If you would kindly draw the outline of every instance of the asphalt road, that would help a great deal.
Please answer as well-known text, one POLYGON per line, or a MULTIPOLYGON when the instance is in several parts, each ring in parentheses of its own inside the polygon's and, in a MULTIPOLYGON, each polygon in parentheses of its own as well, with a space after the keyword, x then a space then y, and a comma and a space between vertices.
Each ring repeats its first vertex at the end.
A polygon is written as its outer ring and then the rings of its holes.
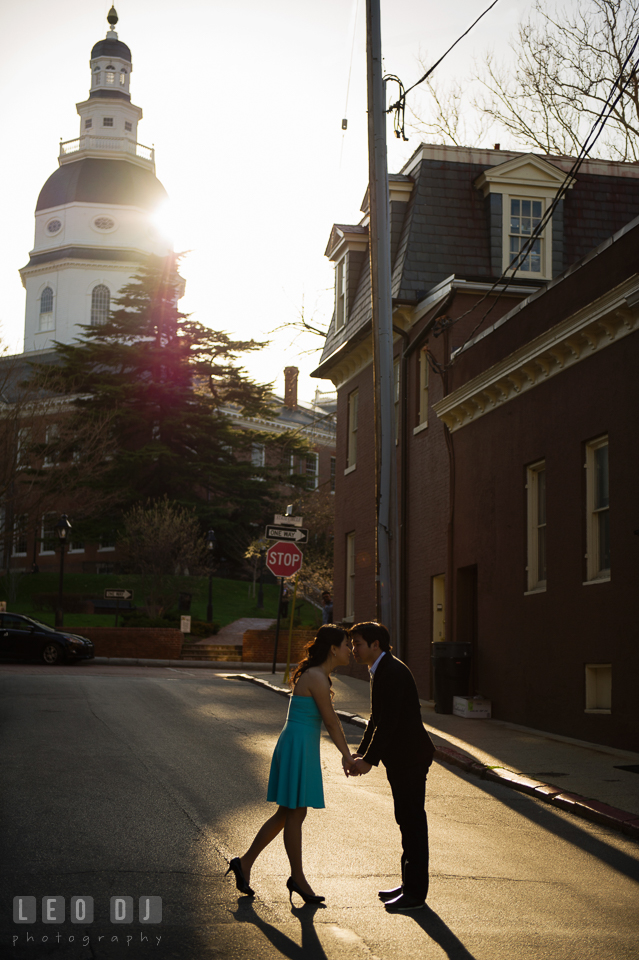
MULTIPOLYGON (((326 907, 290 907, 286 892, 287 864, 281 839, 276 840, 254 868, 255 900, 239 896, 224 874, 230 856, 241 853, 273 807, 264 801, 271 753, 286 714, 287 700, 247 683, 160 669, 133 674, 126 667, 106 674, 53 669, 36 674, 27 667, 0 674, 0 775, 2 782, 0 853, 0 956, 33 960, 121 960, 131 957, 243 960, 361 960, 547 960, 639 960, 639 846, 620 835, 576 819, 525 796, 436 764, 429 775, 427 807, 431 834, 432 876, 428 909, 405 916, 388 916, 376 897, 377 890, 397 883, 399 838, 383 768, 355 781, 344 779, 336 749, 325 735, 322 748, 327 809, 309 812, 305 827, 306 873, 317 891, 327 896, 326 907), (93 924, 43 924, 14 924, 11 907, 15 896, 55 897, 93 896, 96 916, 93 924), (111 897, 161 896, 164 912, 161 924, 128 924, 109 923, 109 901, 111 897)), ((347 727, 348 742, 358 743, 360 731, 347 727)))

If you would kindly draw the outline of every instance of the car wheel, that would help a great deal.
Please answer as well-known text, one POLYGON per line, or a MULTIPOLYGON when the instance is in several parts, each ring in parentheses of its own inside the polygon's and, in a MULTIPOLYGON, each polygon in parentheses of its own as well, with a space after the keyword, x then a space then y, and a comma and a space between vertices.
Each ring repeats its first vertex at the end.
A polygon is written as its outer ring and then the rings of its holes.
POLYGON ((42 651, 42 658, 45 664, 54 665, 61 663, 64 659, 64 652, 58 643, 50 642, 45 645, 42 651))

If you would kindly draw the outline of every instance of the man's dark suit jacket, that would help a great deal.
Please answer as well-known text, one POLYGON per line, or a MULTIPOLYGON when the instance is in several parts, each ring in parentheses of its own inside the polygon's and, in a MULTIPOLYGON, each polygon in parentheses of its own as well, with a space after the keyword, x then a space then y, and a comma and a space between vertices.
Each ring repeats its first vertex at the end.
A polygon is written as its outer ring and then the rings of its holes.
POLYGON ((412 673, 404 663, 387 652, 380 661, 373 676, 371 693, 372 713, 357 753, 369 764, 378 765, 380 761, 388 768, 403 765, 414 765, 424 763, 428 767, 433 759, 434 747, 422 723, 418 693, 412 673))

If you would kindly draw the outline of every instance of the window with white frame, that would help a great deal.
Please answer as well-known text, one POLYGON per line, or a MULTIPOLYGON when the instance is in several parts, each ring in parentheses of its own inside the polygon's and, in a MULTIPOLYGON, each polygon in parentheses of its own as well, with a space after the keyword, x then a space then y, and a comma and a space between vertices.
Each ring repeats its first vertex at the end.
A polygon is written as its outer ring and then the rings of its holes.
POLYGON ((585 713, 602 713, 607 714, 611 713, 612 703, 612 664, 585 664, 585 713))
POLYGON ((103 117, 103 127, 113 127, 114 125, 114 118, 112 117, 103 117))
POLYGON ((609 579, 611 566, 610 551, 609 486, 609 450, 608 437, 604 436, 586 445, 586 488, 587 510, 586 522, 587 548, 586 556, 587 562, 587 582, 609 579))
POLYGON ((111 530, 103 534, 100 538, 98 550, 100 552, 114 551, 116 546, 116 538, 115 531, 111 530))
POLYGON ((85 119, 85 129, 89 129, 92 128, 92 118, 87 118, 89 119, 85 119))
POLYGON ((14 523, 14 532, 12 550, 12 556, 27 556, 27 550, 28 514, 21 514, 16 517, 14 523))
POLYGON ((354 621, 355 608, 354 604, 355 594, 355 533, 353 532, 346 535, 346 567, 345 614, 343 619, 352 622, 354 621))
POLYGON ((345 325, 347 304, 346 303, 346 281, 347 275, 346 256, 337 263, 335 270, 336 274, 336 308, 335 312, 336 320, 336 330, 340 329, 345 325))
POLYGON ((126 82, 126 71, 123 67, 120 71, 119 80, 121 86, 125 86, 126 82))
POLYGON ((265 445, 260 443, 252 443, 251 448, 251 464, 256 467, 265 467, 265 445))
POLYGON ((509 224, 509 262, 516 268, 518 273, 542 276, 544 272, 543 264, 542 235, 531 242, 532 234, 540 224, 543 213, 543 201, 539 199, 527 199, 510 197, 509 224), (525 249, 526 251, 519 260, 519 254, 525 249))
POLYGON ((318 464, 319 458, 317 453, 311 453, 306 456, 305 461, 306 488, 310 490, 317 489, 318 485, 318 464))
POLYGON ((69 553, 81 553, 85 551, 85 543, 75 535, 74 535, 72 531, 71 539, 69 540, 68 549, 69 553))
POLYGON ((395 358, 393 364, 393 389, 394 411, 394 417, 395 439, 396 445, 399 441, 400 417, 400 362, 398 358, 395 358))
POLYGON ((56 526, 59 516, 56 512, 47 512, 42 516, 40 554, 42 556, 54 554, 57 541, 56 526))
POLYGON ((526 472, 527 502, 527 591, 542 591, 546 589, 546 470, 545 461, 540 461, 528 467, 526 472))
POLYGON ((115 71, 113 66, 109 65, 106 70, 105 77, 106 84, 111 85, 115 84, 115 71))
POLYGON ((91 298, 91 310, 90 321, 91 325, 96 326, 105 324, 108 319, 110 310, 110 292, 108 288, 105 284, 98 284, 93 288, 91 298))
POLYGON ((354 469, 357 461, 357 441, 358 419, 358 390, 356 389, 349 394, 348 399, 347 434, 347 447, 346 470, 350 470, 354 469))
POLYGON ((427 354, 427 348, 425 347, 418 353, 418 374, 419 378, 418 383, 417 424, 418 427, 427 426, 428 422, 429 396, 429 364, 427 354))
POLYGON ((55 423, 47 425, 45 432, 45 452, 43 462, 43 467, 50 467, 55 466, 58 462, 58 449, 57 444, 59 437, 59 425, 55 423))
POLYGON ((46 331, 54 328, 53 300, 54 296, 52 287, 48 286, 42 291, 40 299, 39 326, 40 331, 46 331))
POLYGON ((23 467, 28 464, 30 457, 29 457, 32 440, 32 436, 31 429, 27 427, 23 427, 18 430, 16 457, 16 463, 18 467, 23 467))

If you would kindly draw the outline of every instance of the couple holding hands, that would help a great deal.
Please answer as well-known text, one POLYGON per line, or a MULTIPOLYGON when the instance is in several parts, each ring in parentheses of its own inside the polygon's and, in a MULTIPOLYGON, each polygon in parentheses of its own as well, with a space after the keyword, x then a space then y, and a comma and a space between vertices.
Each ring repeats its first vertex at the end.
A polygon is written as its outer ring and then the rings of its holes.
POLYGON ((252 865, 267 845, 282 831, 291 871, 287 884, 291 901, 294 891, 307 903, 321 903, 326 897, 316 895, 304 875, 302 860, 302 825, 309 807, 325 807, 320 760, 320 735, 322 721, 341 755, 346 776, 363 776, 381 761, 385 766, 393 797, 395 818, 402 836, 401 885, 378 893, 388 912, 398 912, 423 908, 428 890, 428 832, 424 807, 426 775, 435 750, 422 722, 418 693, 413 676, 406 665, 392 655, 388 629, 375 621, 355 624, 348 632, 335 625, 324 625, 306 648, 306 655, 292 677, 293 694, 290 699, 287 720, 274 751, 266 799, 278 803, 278 810, 263 824, 246 853, 231 860, 228 872, 234 872, 238 891, 254 896, 250 883, 252 865), (356 754, 351 753, 332 703, 331 673, 337 666, 349 664, 351 649, 356 662, 368 665, 371 681, 371 716, 356 754))

